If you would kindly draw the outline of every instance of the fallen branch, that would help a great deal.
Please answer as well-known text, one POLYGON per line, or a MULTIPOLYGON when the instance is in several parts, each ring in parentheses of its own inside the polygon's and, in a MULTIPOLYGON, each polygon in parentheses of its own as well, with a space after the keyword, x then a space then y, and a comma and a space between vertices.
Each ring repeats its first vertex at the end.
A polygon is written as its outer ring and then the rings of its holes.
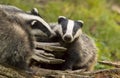
POLYGON ((36 74, 31 76, 31 75, 24 73, 26 72, 22 72, 18 70, 17 70, 7 67, 0 65, 0 78, 43 78, 41 77, 46 78, 119 78, 120 76, 120 68, 108 69, 103 69, 90 72, 82 72, 80 71, 79 75, 77 71, 77 73, 73 72, 75 73, 70 73, 65 71, 53 70, 44 69, 36 67, 31 68, 36 71, 36 74))
POLYGON ((40 45, 40 44, 44 46, 47 46, 45 45, 50 46, 60 46, 60 43, 56 42, 53 43, 49 42, 34 42, 37 43, 40 45))
POLYGON ((43 50, 36 50, 38 49, 34 50, 35 54, 39 56, 44 55, 42 56, 50 57, 54 57, 54 55, 50 53, 48 53, 43 50))
POLYGON ((51 52, 55 51, 53 52, 63 52, 67 50, 66 48, 62 47, 61 48, 59 43, 54 43, 42 42, 34 42, 36 46, 36 48, 38 48, 46 50, 51 52))
POLYGON ((53 64, 59 64, 64 62, 65 61, 61 59, 57 59, 54 57, 55 56, 50 53, 47 53, 42 50, 35 50, 34 49, 35 53, 36 54, 32 55, 32 59, 33 59, 40 63, 53 64))
POLYGON ((103 69, 94 71, 90 72, 92 71, 80 73, 81 75, 90 76, 91 78, 91 76, 95 78, 119 78, 120 76, 120 68, 116 68, 112 69, 103 69))
POLYGON ((85 72, 81 74, 85 75, 92 75, 105 73, 106 74, 113 74, 120 75, 120 68, 115 68, 111 69, 103 69, 90 72, 85 72))
POLYGON ((100 65, 101 64, 112 66, 119 68, 120 68, 120 62, 116 62, 104 61, 99 61, 100 65))
POLYGON ((39 70, 36 71, 39 71, 35 74, 38 74, 36 76, 48 78, 94 78, 91 76, 82 75, 78 74, 80 75, 76 74, 68 73, 66 71, 52 70, 45 69, 39 68, 39 69, 35 67, 35 68, 39 70), (38 72, 41 71, 43 72, 38 72))

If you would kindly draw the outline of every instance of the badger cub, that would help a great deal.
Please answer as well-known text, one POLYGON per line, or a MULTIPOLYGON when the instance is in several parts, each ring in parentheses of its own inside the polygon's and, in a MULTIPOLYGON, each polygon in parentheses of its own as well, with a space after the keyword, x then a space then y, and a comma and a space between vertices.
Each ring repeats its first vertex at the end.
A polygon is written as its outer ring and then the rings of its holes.
POLYGON ((61 58, 65 60, 65 63, 62 64, 62 69, 65 70, 70 70, 83 69, 87 71, 89 71, 93 70, 94 65, 96 61, 97 55, 97 49, 92 39, 85 34, 82 33, 83 21, 80 20, 76 21, 65 18, 67 17, 61 16, 58 18, 58 25, 52 29, 57 33, 58 38, 59 38, 61 39, 57 39, 60 41, 61 45, 67 48, 67 50, 63 56, 61 58))

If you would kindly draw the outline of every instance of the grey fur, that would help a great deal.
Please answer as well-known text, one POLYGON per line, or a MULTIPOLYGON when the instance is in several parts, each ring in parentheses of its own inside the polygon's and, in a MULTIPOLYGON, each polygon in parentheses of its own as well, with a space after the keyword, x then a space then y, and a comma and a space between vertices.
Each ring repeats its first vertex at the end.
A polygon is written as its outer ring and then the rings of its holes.
POLYGON ((26 22, 21 18, 17 18, 17 16, 13 15, 15 16, 10 15, 4 11, 0 9, 0 64, 2 64, 14 67, 21 69, 25 69, 26 70, 28 69, 28 65, 29 61, 30 58, 33 53, 34 46, 33 41, 34 41, 33 37, 30 32, 30 28, 26 22))
POLYGON ((0 5, 0 9, 1 9, 9 13, 15 14, 15 13, 19 12, 23 13, 22 12, 24 13, 22 10, 14 6, 10 5, 0 5))

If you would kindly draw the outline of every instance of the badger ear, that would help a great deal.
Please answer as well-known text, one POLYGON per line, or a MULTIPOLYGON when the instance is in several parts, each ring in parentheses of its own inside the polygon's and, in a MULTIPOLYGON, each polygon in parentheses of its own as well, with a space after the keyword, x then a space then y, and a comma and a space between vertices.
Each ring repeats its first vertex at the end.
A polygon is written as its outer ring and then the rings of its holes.
POLYGON ((61 21, 62 21, 66 19, 67 18, 63 16, 59 16, 58 18, 58 22, 60 25, 61 21))
POLYGON ((38 10, 37 8, 33 8, 31 11, 31 13, 37 15, 38 13, 39 15, 38 10))
POLYGON ((78 24, 82 27, 84 23, 82 20, 78 20, 78 22, 77 20, 78 24))
POLYGON ((40 16, 41 17, 39 13, 37 8, 33 8, 31 11, 31 14, 38 16, 40 16))

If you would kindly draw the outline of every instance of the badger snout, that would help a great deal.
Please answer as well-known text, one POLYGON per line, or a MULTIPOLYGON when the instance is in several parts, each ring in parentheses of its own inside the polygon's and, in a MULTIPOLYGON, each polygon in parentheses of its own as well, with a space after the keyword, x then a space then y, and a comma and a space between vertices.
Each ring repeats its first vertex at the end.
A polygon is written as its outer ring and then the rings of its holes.
POLYGON ((73 37, 70 35, 66 35, 64 36, 63 37, 63 41, 67 42, 68 43, 72 42, 73 41, 73 37))

